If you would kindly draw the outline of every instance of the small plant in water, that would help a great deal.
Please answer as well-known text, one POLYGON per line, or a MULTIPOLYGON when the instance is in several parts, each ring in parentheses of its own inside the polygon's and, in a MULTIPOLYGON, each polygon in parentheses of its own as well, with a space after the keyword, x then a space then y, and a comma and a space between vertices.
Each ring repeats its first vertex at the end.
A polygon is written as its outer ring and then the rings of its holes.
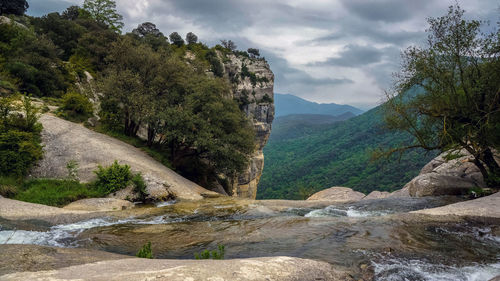
POLYGON ((151 246, 151 242, 148 242, 140 249, 136 255, 136 256, 140 258, 144 258, 153 259, 153 254, 151 246))
POLYGON ((214 250, 210 251, 209 250, 205 250, 199 253, 194 253, 195 259, 215 259, 220 260, 224 259, 225 251, 225 246, 223 245, 218 245, 218 250, 214 250))

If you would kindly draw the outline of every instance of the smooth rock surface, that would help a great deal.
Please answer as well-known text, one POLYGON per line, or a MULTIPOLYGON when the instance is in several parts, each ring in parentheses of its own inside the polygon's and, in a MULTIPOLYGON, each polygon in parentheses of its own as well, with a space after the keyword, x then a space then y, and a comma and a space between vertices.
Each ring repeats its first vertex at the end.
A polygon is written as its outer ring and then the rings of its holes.
POLYGON ((2 280, 8 281, 13 280, 74 280, 125 281, 139 280, 192 281, 204 280, 217 281, 271 280, 278 281, 309 281, 329 280, 334 281, 339 280, 352 280, 347 273, 337 271, 328 263, 289 257, 270 257, 266 258, 260 258, 225 260, 169 260, 132 258, 116 260, 109 260, 93 263, 73 266, 47 271, 14 273, 1 276, 2 280))
POLYGON ((391 193, 383 191, 372 191, 372 192, 365 196, 362 200, 378 199, 387 198, 391 193))
POLYGON ((118 160, 120 164, 128 164, 133 172, 141 172, 145 180, 150 199, 161 200, 174 197, 180 199, 195 200, 202 199, 204 194, 216 194, 184 178, 155 160, 139 149, 109 136, 92 131, 81 125, 64 120, 48 114, 43 114, 40 119, 43 126, 42 137, 42 143, 44 147, 44 157, 32 171, 31 176, 37 178, 66 178, 68 173, 66 166, 69 161, 73 160, 78 163, 78 175, 80 180, 84 182, 92 181, 96 177, 94 172, 98 165, 107 166, 118 160))
POLYGON ((135 206, 132 202, 125 200, 110 198, 89 198, 87 199, 82 199, 71 203, 63 207, 63 209, 72 210, 95 211, 113 211, 129 209, 135 206))
POLYGON ((471 217, 494 218, 500 218, 500 192, 484 197, 472 200, 452 204, 441 207, 421 210, 412 212, 411 213, 431 215, 438 216, 452 216, 471 217))
POLYGON ((76 210, 72 210, 60 208, 39 204, 31 203, 5 198, 0 198, 0 217, 8 219, 35 219, 41 217, 54 216, 72 214, 85 214, 89 213, 88 211, 76 210))
POLYGON ((365 197, 365 194, 355 191, 350 188, 344 187, 333 187, 320 191, 310 196, 307 200, 320 200, 334 202, 338 203, 353 202, 359 201, 365 197))
POLYGON ((403 190, 407 190, 410 196, 417 197, 447 195, 458 195, 467 193, 471 188, 478 187, 486 187, 482 176, 478 168, 471 162, 472 156, 464 151, 460 151, 461 157, 447 161, 446 157, 450 152, 445 152, 436 157, 423 167, 419 175, 413 179, 403 187, 403 190))

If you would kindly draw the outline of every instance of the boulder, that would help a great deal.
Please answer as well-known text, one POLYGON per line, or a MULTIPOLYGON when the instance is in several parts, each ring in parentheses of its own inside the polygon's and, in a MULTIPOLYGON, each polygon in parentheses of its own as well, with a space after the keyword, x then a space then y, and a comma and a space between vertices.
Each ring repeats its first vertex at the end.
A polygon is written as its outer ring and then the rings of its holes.
POLYGON ((110 198, 91 198, 87 199, 84 199, 73 202, 63 207, 63 209, 72 210, 95 211, 112 211, 129 209, 134 207, 135 205, 129 201, 125 200, 110 198))
POLYGON ((77 176, 83 182, 93 181, 96 177, 94 172, 98 165, 106 166, 111 165, 116 159, 121 164, 129 165, 133 173, 142 173, 146 185, 146 189, 150 200, 159 201, 174 198, 189 200, 197 200, 211 194, 217 195, 217 193, 209 191, 195 183, 181 176, 154 159, 141 150, 112 137, 90 130, 81 125, 64 120, 48 114, 43 114, 39 119, 43 126, 41 135, 44 148, 44 158, 38 162, 31 172, 30 176, 36 178, 67 178, 68 174, 67 165, 68 161, 76 161, 78 165, 77 176))
POLYGON ((400 192, 393 193, 390 197, 396 197, 405 196, 407 192, 410 196, 417 197, 429 196, 450 195, 458 195, 467 193, 471 188, 478 187, 484 188, 486 185, 478 168, 471 162, 472 156, 465 151, 460 151, 461 157, 449 161, 445 159, 449 152, 444 152, 423 167, 419 175, 406 184, 400 192))
POLYGON ((355 202, 360 200, 364 198, 365 194, 355 191, 350 188, 344 187, 332 187, 318 192, 309 197, 307 200, 317 200, 328 201, 338 203, 355 202))
POLYGON ((372 191, 372 192, 365 196, 362 200, 379 199, 387 198, 391 193, 383 191, 372 191))

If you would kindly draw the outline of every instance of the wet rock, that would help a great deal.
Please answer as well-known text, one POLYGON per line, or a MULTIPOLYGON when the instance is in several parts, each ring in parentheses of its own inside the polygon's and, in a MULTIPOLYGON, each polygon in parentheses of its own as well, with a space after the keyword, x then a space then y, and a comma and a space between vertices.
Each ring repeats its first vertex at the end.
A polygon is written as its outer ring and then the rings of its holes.
POLYGON ((6 198, 0 198, 0 217, 11 219, 20 219, 27 218, 31 219, 41 217, 50 216, 54 216, 68 214, 83 214, 88 213, 87 211, 77 210, 72 210, 54 207, 44 205, 25 202, 10 199, 6 198))
POLYGON ((125 200, 110 198, 91 198, 87 199, 84 199, 73 202, 63 207, 63 209, 72 210, 95 211, 113 211, 129 209, 134 207, 135 205, 129 201, 125 200))
POLYGON ((362 200, 379 199, 385 198, 389 196, 391 193, 383 191, 372 191, 371 193, 365 196, 362 200))
POLYGON ((489 280, 490 281, 500 281, 500 275, 497 276, 489 280))
POLYGON ((341 280, 353 280, 350 276, 344 272, 335 269, 328 263, 304 259, 285 257, 260 258, 225 260, 176 260, 142 259, 135 258, 115 260, 109 260, 45 271, 15 273, 2 276, 2 280, 82 280, 106 280, 110 281, 117 280, 121 281, 140 280, 167 280, 171 281, 202 280, 216 280, 221 281, 228 280, 271 280, 280 281, 292 280, 311 281, 328 280, 332 281, 341 280))
POLYGON ((494 218, 500 218, 500 191, 492 195, 476 199, 452 204, 441 207, 428 209, 413 212, 411 213, 439 216, 450 216, 471 217, 494 218))
POLYGON ((334 202, 338 203, 353 202, 359 201, 365 197, 365 194, 355 191, 350 188, 344 187, 332 187, 318 192, 309 197, 307 200, 318 200, 334 202))

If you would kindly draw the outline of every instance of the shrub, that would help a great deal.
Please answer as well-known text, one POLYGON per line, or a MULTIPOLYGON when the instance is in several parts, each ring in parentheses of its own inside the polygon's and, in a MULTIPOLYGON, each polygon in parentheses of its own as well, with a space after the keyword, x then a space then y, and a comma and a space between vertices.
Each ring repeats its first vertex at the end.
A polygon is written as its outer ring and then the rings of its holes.
POLYGON ((63 103, 59 113, 61 117, 68 119, 72 121, 80 121, 80 122, 85 120, 91 116, 93 112, 93 106, 89 99, 83 95, 78 93, 72 92, 67 92, 63 97, 63 103))
POLYGON ((205 250, 203 251, 198 254, 196 252, 194 255, 196 260, 197 259, 215 259, 220 260, 224 259, 225 251, 225 246, 223 245, 218 245, 218 250, 211 250, 213 251, 205 250))
POLYGON ((153 254, 151 246, 151 242, 147 242, 138 252, 136 255, 136 256, 140 258, 144 258, 153 259, 153 254))
POLYGON ((140 173, 138 173, 133 176, 132 181, 134 185, 134 192, 135 192, 139 195, 139 199, 143 202, 146 198, 148 194, 146 190, 146 185, 142 176, 140 173))
POLYGON ((0 195, 5 197, 10 198, 14 197, 19 191, 19 184, 20 186, 19 180, 16 179, 11 177, 0 177, 0 195))
POLYGON ((94 171, 97 175, 97 179, 95 185, 100 191, 106 194, 112 193, 124 188, 129 184, 132 178, 132 174, 130 170, 130 166, 126 165, 120 165, 116 159, 111 166, 104 168, 99 165, 98 170, 94 171))

